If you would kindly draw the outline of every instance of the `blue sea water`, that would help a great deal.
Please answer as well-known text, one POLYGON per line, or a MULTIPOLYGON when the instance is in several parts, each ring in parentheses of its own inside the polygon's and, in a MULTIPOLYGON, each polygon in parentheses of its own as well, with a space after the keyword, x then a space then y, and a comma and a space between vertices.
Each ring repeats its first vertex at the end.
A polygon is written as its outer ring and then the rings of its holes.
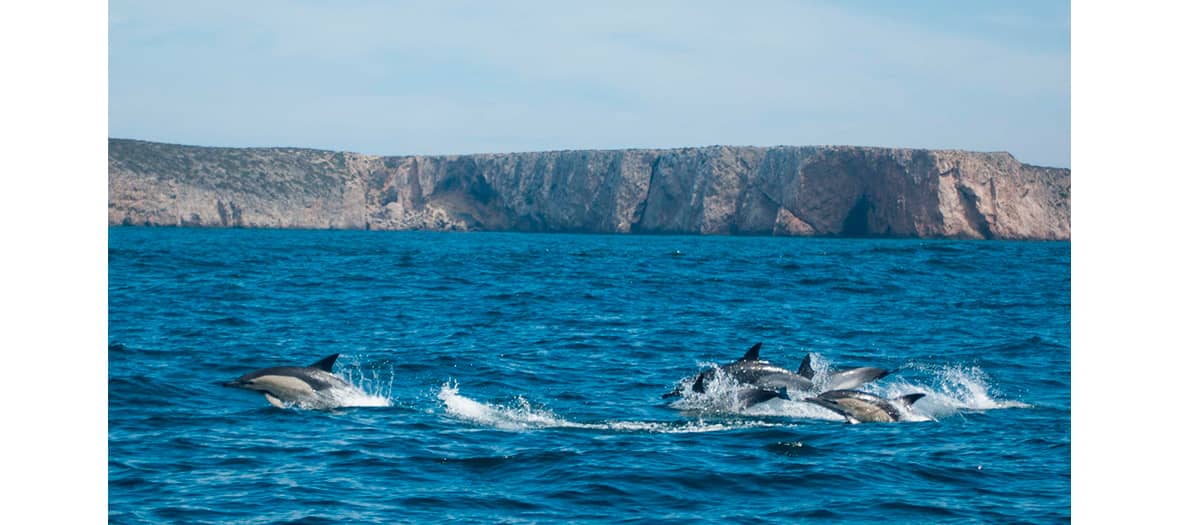
POLYGON ((109 520, 114 523, 615 522, 862 523, 1050 523, 1070 521, 1070 243, 848 239, 114 228, 109 230, 109 520), (660 397, 705 369, 733 361, 758 341, 762 358, 793 370, 811 352, 821 376, 831 367, 880 366, 894 373, 861 389, 886 397, 925 392, 900 423, 850 424, 822 407, 800 401, 800 393, 741 409, 724 381, 681 399, 660 397), (220 385, 255 368, 306 364, 340 352, 335 371, 355 385, 321 406, 273 407, 259 394, 220 385))

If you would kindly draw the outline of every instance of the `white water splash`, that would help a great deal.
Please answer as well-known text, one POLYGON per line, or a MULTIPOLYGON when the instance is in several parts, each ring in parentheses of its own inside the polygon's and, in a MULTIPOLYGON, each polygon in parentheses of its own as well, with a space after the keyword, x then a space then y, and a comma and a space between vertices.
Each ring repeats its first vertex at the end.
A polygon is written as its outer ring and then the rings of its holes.
POLYGON ((371 394, 353 385, 349 384, 341 387, 334 387, 316 392, 315 395, 286 404, 285 407, 312 410, 329 410, 339 408, 362 407, 387 407, 392 406, 392 401, 388 398, 378 395, 371 394))
POLYGON ((392 406, 392 402, 389 398, 379 395, 371 394, 360 388, 351 385, 343 388, 335 388, 328 390, 328 397, 332 402, 336 403, 335 407, 387 407, 392 406))
POLYGON ((919 420, 935 419, 955 414, 965 410, 986 410, 1016 408, 1028 408, 1032 406, 1018 401, 997 399, 993 394, 988 375, 977 367, 944 366, 942 367, 915 367, 918 371, 926 372, 932 380, 930 385, 910 381, 899 376, 892 381, 866 385, 865 390, 882 397, 891 398, 914 393, 922 393, 927 394, 915 403, 910 412, 919 420))
POLYGON ((457 383, 449 382, 440 387, 438 398, 443 404, 448 415, 482 426, 511 431, 523 431, 556 428, 589 429, 628 432, 669 433, 687 433, 714 432, 753 427, 779 426, 771 423, 752 421, 707 422, 701 421, 681 423, 631 421, 609 421, 598 423, 584 423, 567 420, 550 411, 532 406, 527 399, 518 396, 511 405, 483 403, 459 394, 457 383))
POLYGON ((366 375, 362 369, 350 367, 342 371, 341 374, 355 391, 343 393, 342 401, 349 403, 341 406, 371 407, 369 406, 383 407, 392 405, 394 382, 394 375, 392 367, 385 376, 379 370, 373 370, 371 375, 366 375))
POLYGON ((458 385, 452 382, 443 385, 440 389, 438 397, 444 404, 446 412, 452 416, 484 426, 488 426, 504 430, 523 430, 562 427, 580 428, 580 425, 563 420, 551 412, 533 408, 525 398, 517 397, 515 406, 485 404, 463 396, 458 393, 458 385))

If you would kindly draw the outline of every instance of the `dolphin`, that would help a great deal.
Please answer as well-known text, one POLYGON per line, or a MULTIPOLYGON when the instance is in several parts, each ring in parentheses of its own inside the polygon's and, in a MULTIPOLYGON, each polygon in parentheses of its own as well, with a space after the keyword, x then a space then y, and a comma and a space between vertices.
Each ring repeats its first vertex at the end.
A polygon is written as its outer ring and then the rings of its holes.
MULTIPOLYGON (((836 370, 830 372, 825 383, 826 390, 853 390, 864 384, 881 378, 891 372, 882 368, 870 367, 858 367, 850 369, 836 370)), ((815 372, 811 365, 811 356, 809 352, 801 363, 798 374, 810 380, 814 380, 815 372)))
POLYGON ((332 373, 333 365, 340 354, 337 353, 326 357, 306 367, 288 366, 265 368, 248 373, 232 381, 223 383, 223 386, 256 391, 262 393, 268 402, 277 407, 283 408, 290 404, 316 397, 321 393, 332 388, 343 388, 349 385, 344 379, 332 373))
POLYGON ((789 397, 780 391, 755 388, 744 389, 737 393, 738 402, 743 409, 762 402, 777 398, 789 400, 789 397))
POLYGON ((825 407, 845 417, 849 423, 872 422, 895 422, 900 420, 901 414, 899 407, 908 407, 926 394, 920 393, 910 394, 889 400, 869 393, 853 390, 831 390, 823 393, 816 397, 804 399, 804 401, 825 407))
MULTIPOLYGON (((693 392, 701 393, 705 392, 705 384, 714 380, 719 372, 733 378, 740 384, 750 386, 763 393, 751 395, 750 399, 761 397, 761 402, 779 395, 770 395, 782 389, 798 391, 807 391, 814 387, 810 379, 799 374, 760 359, 761 341, 753 346, 738 360, 717 368, 712 368, 698 374, 691 388, 693 392)), ((679 388, 662 396, 666 398, 682 395, 679 388)))

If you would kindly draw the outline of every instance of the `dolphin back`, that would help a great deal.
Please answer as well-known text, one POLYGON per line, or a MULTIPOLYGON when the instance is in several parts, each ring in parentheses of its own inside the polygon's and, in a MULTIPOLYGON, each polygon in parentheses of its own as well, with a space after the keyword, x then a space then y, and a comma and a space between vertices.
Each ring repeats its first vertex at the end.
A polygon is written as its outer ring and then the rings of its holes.
POLYGON ((808 379, 785 370, 780 372, 769 370, 764 370, 750 375, 746 382, 765 389, 778 389, 785 388, 800 391, 807 391, 813 389, 813 383, 808 379))

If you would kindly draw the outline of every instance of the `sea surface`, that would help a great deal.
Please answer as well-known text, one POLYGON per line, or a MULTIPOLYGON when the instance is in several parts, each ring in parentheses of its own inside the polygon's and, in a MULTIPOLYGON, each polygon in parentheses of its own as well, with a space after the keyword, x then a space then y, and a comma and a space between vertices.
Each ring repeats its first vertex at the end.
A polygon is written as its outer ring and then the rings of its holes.
POLYGON ((109 521, 113 523, 639 523, 1057 523, 1070 521, 1070 243, 1042 242, 199 229, 117 227, 109 229, 109 521), (810 352, 820 379, 833 368, 876 365, 893 373, 860 389, 886 398, 924 392, 900 422, 851 424, 834 412, 802 400, 819 392, 784 392, 789 396, 742 408, 732 384, 717 380, 704 392, 663 399, 704 370, 734 361, 758 341, 763 359, 793 371, 810 352), (335 371, 353 385, 323 402, 274 407, 257 393, 221 385, 254 369, 282 365, 304 366, 339 352, 335 371))

